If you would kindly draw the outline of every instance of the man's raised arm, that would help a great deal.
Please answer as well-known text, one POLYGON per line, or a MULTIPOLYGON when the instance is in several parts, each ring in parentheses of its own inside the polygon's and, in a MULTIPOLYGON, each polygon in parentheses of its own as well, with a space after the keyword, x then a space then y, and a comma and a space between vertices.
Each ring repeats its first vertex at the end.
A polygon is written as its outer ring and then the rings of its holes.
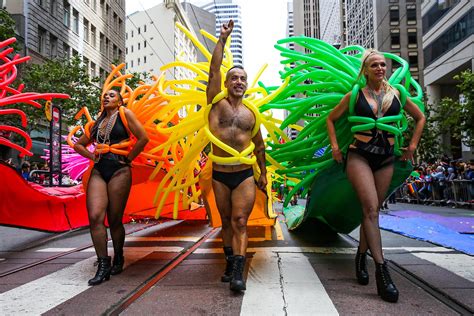
POLYGON ((231 33, 233 29, 234 23, 232 19, 226 24, 221 25, 221 32, 219 38, 212 55, 210 66, 209 76, 209 80, 206 92, 208 105, 210 104, 214 98, 221 90, 221 74, 220 70, 223 58, 224 48, 228 37, 231 33))

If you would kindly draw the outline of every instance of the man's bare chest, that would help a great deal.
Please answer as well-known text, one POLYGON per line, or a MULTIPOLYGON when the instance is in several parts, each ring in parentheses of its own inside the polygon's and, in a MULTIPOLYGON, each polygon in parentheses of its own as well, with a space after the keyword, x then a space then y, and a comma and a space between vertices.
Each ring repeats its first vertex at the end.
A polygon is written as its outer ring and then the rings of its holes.
POLYGON ((255 124, 255 119, 254 115, 248 108, 243 105, 237 106, 239 107, 234 107, 228 104, 220 104, 219 106, 211 110, 210 117, 211 129, 219 128, 220 129, 238 129, 244 131, 252 131, 255 124))

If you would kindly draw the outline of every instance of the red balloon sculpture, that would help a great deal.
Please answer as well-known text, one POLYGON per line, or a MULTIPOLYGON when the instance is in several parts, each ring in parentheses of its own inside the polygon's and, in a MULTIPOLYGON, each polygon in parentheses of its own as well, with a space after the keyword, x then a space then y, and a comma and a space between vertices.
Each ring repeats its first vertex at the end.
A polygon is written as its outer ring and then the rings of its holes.
MULTIPOLYGON (((36 99, 51 100, 54 98, 69 98, 70 96, 66 94, 56 93, 43 93, 29 92, 23 93, 24 84, 20 84, 16 89, 10 86, 16 78, 18 73, 16 65, 25 62, 31 58, 29 56, 21 57, 17 53, 14 57, 10 59, 9 55, 14 52, 13 48, 8 46, 16 41, 15 37, 0 42, 0 115, 9 115, 14 114, 21 116, 22 125, 25 129, 27 125, 27 118, 23 111, 16 109, 1 109, 1 107, 13 104, 24 103, 31 105, 37 108, 42 108, 41 104, 35 101, 36 99)), ((0 144, 10 147, 19 151, 21 157, 26 155, 31 156, 33 155, 30 150, 32 146, 32 140, 26 132, 19 128, 7 125, 0 125, 0 144), (25 139, 25 146, 23 147, 14 143, 2 135, 8 134, 13 132, 21 136, 25 139)))

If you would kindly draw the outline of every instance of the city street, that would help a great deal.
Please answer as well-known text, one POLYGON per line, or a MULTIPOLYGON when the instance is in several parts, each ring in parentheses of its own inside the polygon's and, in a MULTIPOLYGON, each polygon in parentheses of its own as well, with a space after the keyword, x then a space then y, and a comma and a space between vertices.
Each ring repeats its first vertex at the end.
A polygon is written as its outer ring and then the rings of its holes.
MULTIPOLYGON (((95 258, 87 229, 61 234, 40 233, 17 228, 1 227, 0 306, 5 315, 19 314, 115 314, 218 315, 272 315, 359 314, 425 314, 444 315, 471 314, 474 309, 474 258, 458 251, 384 231, 383 236, 384 251, 390 267, 392 277, 401 294, 398 304, 383 302, 376 294, 373 262, 369 260, 370 282, 368 286, 357 285, 354 274, 354 256, 356 249, 357 230, 348 235, 335 234, 316 223, 308 223, 298 232, 287 232, 284 218, 280 217, 274 228, 252 227, 250 231, 248 266, 246 271, 247 291, 243 294, 232 293, 226 284, 219 281, 225 264, 218 230, 213 230, 203 221, 188 222, 184 221, 143 222, 127 225, 127 236, 125 248, 126 268, 124 272, 101 285, 93 287, 87 286, 87 280, 93 276, 95 258), (185 250, 196 247, 191 255, 185 250), (42 262, 25 269, 25 265, 42 262)), ((453 216, 457 214, 468 215, 471 210, 439 208, 430 208, 433 213, 453 216)), ((427 212, 428 208, 410 204, 394 204, 389 211, 416 210, 427 212)))

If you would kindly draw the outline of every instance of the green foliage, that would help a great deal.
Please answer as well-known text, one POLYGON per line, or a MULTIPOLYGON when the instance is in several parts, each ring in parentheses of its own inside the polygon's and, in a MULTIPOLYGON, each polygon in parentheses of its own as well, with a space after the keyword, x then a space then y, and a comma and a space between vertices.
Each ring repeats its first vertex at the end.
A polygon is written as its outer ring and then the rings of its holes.
MULTIPOLYGON (((25 91, 44 93, 64 93, 70 95, 71 99, 53 99, 53 104, 57 104, 61 106, 63 111, 63 126, 77 125, 74 116, 83 106, 87 106, 94 114, 100 106, 99 99, 101 91, 98 77, 90 77, 86 68, 82 63, 80 56, 75 56, 70 59, 59 59, 49 60, 42 64, 29 64, 23 67, 18 79, 25 84, 25 91)), ((44 111, 30 107, 22 107, 28 115, 29 121, 33 128, 43 121, 45 116, 44 111)))
POLYGON ((150 80, 151 79, 151 75, 149 73, 145 72, 132 72, 134 73, 130 73, 134 76, 131 78, 127 79, 127 85, 133 90, 137 88, 140 84, 142 82, 146 82, 150 80))
MULTIPOLYGON (((16 36, 15 31, 15 22, 10 15, 6 10, 0 8, 0 42, 16 36)), ((15 50, 15 51, 19 51, 21 49, 16 41, 12 46, 15 50)))
MULTIPOLYGON (((440 144, 440 131, 436 121, 435 121, 431 115, 430 108, 426 107, 425 115, 426 121, 420 141, 417 149, 415 153, 415 158, 417 162, 427 162, 431 163, 436 161, 441 156, 444 151, 440 144)), ((413 133, 414 128, 415 124, 413 119, 409 117, 409 124, 407 130, 404 134, 405 140, 405 144, 408 144, 410 138, 413 133)))
POLYGON ((454 77, 455 80, 460 80, 460 82, 457 86, 461 95, 463 96, 462 101, 449 98, 443 98, 435 111, 436 112, 434 120, 438 122, 440 131, 441 133, 445 134, 449 133, 452 138, 461 142, 467 146, 474 147, 474 75, 469 69, 454 77))

